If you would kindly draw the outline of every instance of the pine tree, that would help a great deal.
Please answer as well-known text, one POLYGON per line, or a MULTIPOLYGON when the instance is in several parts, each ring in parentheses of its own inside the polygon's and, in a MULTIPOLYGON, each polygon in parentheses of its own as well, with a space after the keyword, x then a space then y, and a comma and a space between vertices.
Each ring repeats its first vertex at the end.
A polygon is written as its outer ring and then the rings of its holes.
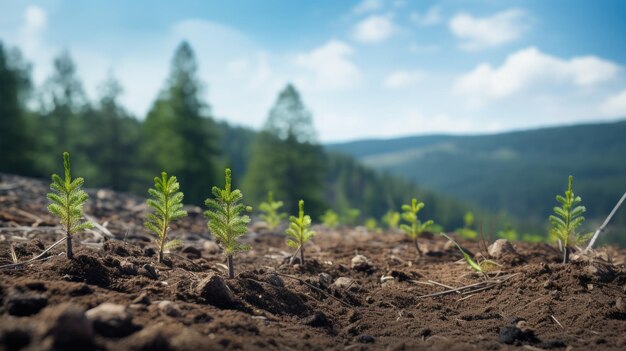
POLYGON ((217 239, 223 248, 228 260, 229 278, 234 278, 234 268, 233 255, 240 251, 247 251, 252 247, 240 243, 237 239, 248 232, 247 224, 251 221, 248 215, 242 215, 243 212, 252 210, 252 208, 239 202, 243 199, 243 193, 238 189, 232 190, 231 171, 228 167, 225 171, 225 185, 223 190, 215 186, 211 189, 215 199, 205 199, 205 205, 210 208, 203 213, 208 219, 208 227, 210 231, 217 239))
POLYGON ((203 199, 202 195, 206 182, 217 183, 217 165, 219 152, 217 148, 217 130, 213 121, 210 117, 210 106, 201 99, 203 87, 198 78, 198 66, 193 52, 188 42, 182 42, 176 51, 172 63, 170 75, 166 85, 147 116, 144 125, 145 139, 142 158, 146 160, 148 169, 159 168, 166 168, 177 174, 188 195, 188 201, 195 204, 201 203, 203 199))
POLYGON ((585 219, 582 215, 587 209, 583 206, 577 205, 582 201, 581 197, 574 194, 573 187, 573 176, 570 175, 568 179, 568 186, 565 192, 565 196, 557 195, 556 199, 561 205, 561 207, 554 207, 553 211, 556 214, 549 217, 552 226, 551 231, 551 235, 561 241, 563 253, 563 263, 567 263, 569 258, 569 254, 576 245, 584 241, 589 239, 591 233, 584 235, 577 234, 577 228, 583 223, 585 219))
POLYGON ((274 198, 273 192, 269 191, 268 194, 268 198, 266 202, 262 202, 259 206, 259 210, 263 212, 259 217, 268 224, 268 229, 272 230, 278 227, 283 219, 286 218, 287 214, 278 212, 283 206, 283 201, 275 201, 274 198))
POLYGON ((180 190, 180 186, 175 176, 167 177, 167 172, 162 172, 160 177, 154 177, 155 188, 150 188, 149 193, 151 197, 146 203, 154 211, 147 214, 147 221, 143 224, 147 229, 155 233, 157 237, 158 259, 159 263, 163 262, 164 251, 173 249, 181 245, 181 241, 176 239, 167 241, 167 235, 172 222, 183 217, 187 216, 187 212, 183 210, 183 206, 182 202, 184 195, 180 190))
POLYGON ((419 235, 427 230, 429 226, 433 225, 434 223, 431 219, 423 223, 419 220, 418 215, 419 211, 424 207, 424 202, 418 202, 414 197, 410 205, 403 205, 402 208, 403 213, 401 215, 404 220, 410 224, 410 226, 406 224, 401 224, 401 229, 412 239, 413 239, 416 250, 417 257, 421 257, 422 252, 419 246, 418 239, 419 235))
POLYGON ((300 251, 300 263, 304 264, 305 255, 304 254, 304 244, 310 240, 315 234, 315 232, 309 229, 312 222, 310 216, 304 214, 304 201, 300 200, 298 204, 299 212, 298 217, 290 216, 289 221, 291 222, 286 231, 288 238, 287 245, 300 251))
POLYGON ((70 168, 70 156, 68 152, 63 152, 64 176, 63 180, 56 174, 52 174, 52 182, 50 186, 52 192, 47 194, 48 199, 52 202, 48 205, 49 212, 58 217, 65 232, 66 240, 66 254, 68 259, 74 259, 72 243, 72 235, 84 230, 93 228, 93 223, 87 221, 83 221, 83 207, 88 199, 88 194, 80 188, 84 183, 84 179, 80 177, 72 180, 70 168))
POLYGON ((253 146, 253 152, 243 186, 250 198, 257 203, 263 201, 267 189, 274 191, 275 195, 283 200, 288 211, 297 209, 298 199, 302 199, 307 203, 312 214, 320 215, 325 207, 322 200, 324 165, 324 151, 316 141, 311 115, 305 107, 297 91, 292 85, 288 85, 280 94, 274 106, 271 110, 263 130, 258 134, 253 146))

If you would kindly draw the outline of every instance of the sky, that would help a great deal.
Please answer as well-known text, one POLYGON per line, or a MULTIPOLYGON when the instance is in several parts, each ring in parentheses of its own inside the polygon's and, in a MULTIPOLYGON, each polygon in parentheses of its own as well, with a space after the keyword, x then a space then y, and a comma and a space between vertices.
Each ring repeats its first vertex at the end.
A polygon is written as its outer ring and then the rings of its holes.
POLYGON ((123 105, 140 119, 144 117, 167 78, 172 54, 181 41, 187 40, 195 51, 205 87, 202 97, 210 104, 214 118, 260 129, 280 90, 288 83, 294 83, 312 114, 321 141, 329 142, 438 133, 468 134, 487 133, 584 122, 608 121, 626 117, 626 1, 528 0, 524 1, 414 0, 311 1, 245 0, 213 1, 124 1, 48 0, 38 1, 4 0, 0 2, 0 41, 19 48, 33 66, 33 81, 40 87, 51 73, 53 58, 66 48, 72 56, 89 97, 97 100, 100 84, 112 73, 124 86, 123 105))

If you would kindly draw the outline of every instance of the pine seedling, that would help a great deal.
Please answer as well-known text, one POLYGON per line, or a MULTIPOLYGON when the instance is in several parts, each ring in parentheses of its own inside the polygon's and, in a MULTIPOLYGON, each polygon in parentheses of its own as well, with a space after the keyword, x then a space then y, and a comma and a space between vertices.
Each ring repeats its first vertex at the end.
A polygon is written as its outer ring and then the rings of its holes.
POLYGON ((263 212, 260 216, 261 219, 267 223, 269 229, 272 230, 276 229, 280 224, 287 216, 287 214, 278 212, 281 207, 283 207, 283 201, 274 201, 274 194, 270 191, 268 194, 268 199, 266 202, 262 202, 259 206, 259 210, 263 212))
POLYGON ((286 231, 287 237, 288 235, 287 245, 300 251, 300 263, 304 265, 304 244, 312 238, 315 234, 315 232, 310 230, 311 222, 312 222, 310 216, 304 214, 304 200, 299 200, 299 217, 290 216, 289 221, 291 222, 286 231))
POLYGON ((88 199, 88 194, 80 188, 84 183, 84 179, 80 177, 73 180, 71 179, 70 162, 70 156, 68 152, 63 153, 64 172, 65 180, 56 174, 52 174, 52 182, 50 186, 51 192, 47 194, 47 198, 52 202, 48 205, 49 212, 59 218, 61 224, 65 233, 66 239, 66 255, 69 260, 74 258, 72 243, 72 235, 81 231, 93 228, 93 223, 89 221, 83 221, 83 207, 88 199))
POLYGON ((403 213, 401 215, 402 219, 409 223, 409 225, 405 224, 401 224, 400 228, 411 238, 413 239, 416 250, 417 257, 421 257, 422 253, 418 242, 418 238, 420 234, 428 230, 429 227, 435 223, 431 220, 422 223, 418 218, 418 212, 424 207, 424 203, 419 202, 413 197, 411 205, 403 205, 402 208, 403 213))
POLYGON ((401 217, 399 213, 397 211, 389 210, 382 218, 382 222, 386 224, 388 228, 392 230, 396 230, 398 228, 401 217))
POLYGON ((320 218, 322 222, 327 228, 332 228, 330 229, 337 227, 339 224, 339 216, 334 210, 330 209, 328 209, 320 218))
POLYGON ((470 267, 470 268, 488 278, 486 273, 490 268, 495 266, 499 266, 499 264, 492 260, 483 260, 479 262, 475 261, 470 255, 465 252, 459 244, 445 233, 440 234, 445 237, 455 245, 462 254, 465 260, 470 267))
POLYGON ((573 247, 590 238, 590 234, 580 235, 576 230, 584 221, 582 214, 586 211, 585 207, 577 205, 582 201, 581 196, 575 196, 573 189, 573 178, 570 174, 568 181, 568 186, 565 192, 565 196, 557 195, 556 199, 562 206, 553 208, 555 215, 550 215, 549 218, 552 226, 551 235, 561 241, 563 252, 563 263, 567 263, 569 258, 569 254, 573 247))
POLYGON ((155 187, 148 190, 151 197, 146 203, 153 211, 147 215, 147 221, 143 224, 147 229, 155 233, 157 237, 158 254, 158 263, 163 262, 164 251, 171 250, 182 245, 181 241, 176 239, 167 241, 167 236, 171 222, 186 216, 187 212, 183 210, 183 206, 182 202, 184 194, 179 191, 180 186, 175 176, 167 177, 167 172, 162 172, 160 177, 154 177, 155 187))
POLYGON ((247 233, 248 229, 247 225, 250 221, 249 216, 241 214, 245 211, 252 211, 252 207, 239 203, 243 198, 243 193, 238 189, 232 190, 231 179, 231 170, 227 168, 225 171, 225 185, 223 190, 214 185, 212 192, 215 198, 205 200, 205 205, 210 208, 203 213, 208 219, 208 228, 218 241, 223 248, 228 260, 229 278, 234 279, 234 267, 233 256, 236 252, 249 250, 252 247, 239 243, 236 239, 247 233))

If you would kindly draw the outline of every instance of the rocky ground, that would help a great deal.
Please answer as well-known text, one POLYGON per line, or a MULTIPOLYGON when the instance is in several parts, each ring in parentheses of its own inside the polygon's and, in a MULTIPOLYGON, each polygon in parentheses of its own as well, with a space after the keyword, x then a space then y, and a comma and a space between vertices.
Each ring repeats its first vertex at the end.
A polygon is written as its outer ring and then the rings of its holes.
MULTIPOLYGON (((411 241, 399 233, 375 233, 360 229, 328 230, 316 227, 318 234, 306 248, 307 262, 289 265, 290 252, 281 233, 267 231, 257 224, 245 239, 254 249, 236 257, 237 279, 226 279, 225 257, 207 232, 201 208, 188 208, 189 215, 173 229, 172 235, 184 239, 185 247, 170 254, 164 264, 158 264, 150 235, 141 227, 147 209, 141 198, 104 190, 92 190, 86 212, 100 226, 76 237, 76 259, 67 261, 62 243, 28 264, 0 268, 0 350, 203 350, 242 349, 309 350, 480 350, 535 349, 626 350, 626 251, 603 247, 591 257, 576 257, 572 263, 562 265, 557 250, 549 245, 516 243, 492 247, 491 254, 501 266, 487 278, 473 273, 462 260, 460 254, 441 237, 421 238, 426 254, 417 261, 411 241)), ((0 266, 33 259, 61 238, 55 221, 46 211, 47 182, 0 174, 0 266)), ((471 253, 488 257, 488 250, 477 242, 461 242, 471 253)))

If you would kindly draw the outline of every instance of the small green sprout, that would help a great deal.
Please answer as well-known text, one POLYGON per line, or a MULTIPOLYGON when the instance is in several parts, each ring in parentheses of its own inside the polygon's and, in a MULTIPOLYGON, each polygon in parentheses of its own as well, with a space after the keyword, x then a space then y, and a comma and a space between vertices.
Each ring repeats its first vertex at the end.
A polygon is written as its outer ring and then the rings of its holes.
POLYGON ((378 223, 376 219, 374 218, 368 218, 365 222, 365 227, 370 231, 378 231, 381 229, 378 227, 378 223))
POLYGON ((66 255, 69 260, 74 258, 72 243, 72 235, 81 231, 93 228, 95 226, 89 221, 82 221, 83 217, 83 207, 88 199, 88 194, 80 188, 84 183, 84 179, 80 177, 73 180, 71 179, 70 164, 70 156, 68 152, 63 152, 64 172, 65 179, 61 179, 59 175, 53 173, 50 188, 52 192, 47 194, 47 198, 52 202, 48 205, 49 212, 59 218, 61 224, 64 230, 66 238, 66 255))
POLYGON ((489 260, 483 260, 479 262, 474 261, 470 255, 465 252, 459 244, 445 233, 440 234, 445 237, 455 245, 462 254, 465 260, 470 267, 472 269, 477 272, 481 274, 486 278, 488 278, 486 273, 491 268, 495 266, 500 266, 495 261, 489 260))
POLYGON ((551 235, 561 241, 563 252, 563 263, 567 263, 569 258, 569 254, 573 247, 590 238, 590 234, 581 235, 575 231, 585 220, 582 215, 586 210, 584 206, 577 206, 582 200, 580 196, 575 196, 573 189, 573 178, 570 174, 568 181, 568 186, 565 192, 565 196, 557 195, 556 199, 562 206, 553 208, 555 215, 550 215, 549 219, 552 225, 551 231, 551 235))
POLYGON ((459 236, 465 239, 477 239, 478 237, 478 233, 477 231, 473 229, 475 220, 474 215, 472 212, 467 212, 464 216, 464 227, 460 228, 455 231, 459 236))
POLYGON ((418 219, 418 212, 424 207, 424 203, 419 202, 413 197, 411 205, 402 205, 402 218, 411 225, 401 224, 400 228, 411 238, 413 239, 416 250, 417 257, 420 257, 422 253, 418 242, 418 238, 420 234, 428 230, 429 227, 435 223, 431 219, 423 223, 418 219))
POLYGON ((279 213, 278 211, 283 205, 283 201, 274 201, 274 193, 270 191, 268 194, 268 198, 267 202, 262 202, 259 206, 259 210, 263 212, 260 216, 261 219, 266 222, 270 230, 274 230, 280 225, 281 221, 287 217, 287 213, 279 213))
POLYGON ((320 218, 322 222, 327 228, 332 228, 330 229, 337 227, 339 224, 339 216, 334 210, 330 209, 328 209, 320 218))
POLYGON ((151 198, 146 201, 147 204, 153 211, 147 215, 147 221, 143 224, 147 229, 155 233, 157 237, 157 245, 159 253, 158 258, 159 263, 163 262, 164 251, 171 250, 182 245, 182 241, 176 239, 167 241, 167 236, 171 222, 186 216, 187 212, 183 210, 183 206, 182 202, 184 194, 179 191, 180 186, 175 176, 168 177, 166 172, 162 172, 160 177, 154 177, 155 188, 148 189, 151 198))
POLYGON ((346 208, 343 212, 343 213, 340 220, 342 224, 346 225, 347 226, 355 226, 357 223, 357 221, 361 214, 360 210, 356 208, 346 208))
POLYGON ((382 217, 382 222, 387 225, 388 229, 394 230, 398 229, 399 223, 401 219, 400 213, 396 211, 390 210, 382 217))
POLYGON ((229 278, 234 279, 234 268, 233 255, 238 252, 252 249, 249 245, 242 244, 236 239, 248 232, 247 226, 250 221, 249 216, 241 214, 245 211, 252 211, 252 207, 239 203, 243 198, 243 193, 238 189, 232 190, 231 179, 231 170, 227 168, 225 171, 225 185, 223 190, 214 185, 212 192, 215 198, 205 200, 205 205, 210 208, 203 213, 208 219, 208 228, 215 236, 223 248, 228 260, 229 278))
POLYGON ((287 245, 300 251, 300 263, 304 265, 304 244, 312 238, 315 234, 315 232, 310 230, 311 222, 312 222, 310 216, 304 214, 304 200, 299 200, 299 217, 290 216, 289 221, 291 222, 286 231, 287 237, 288 235, 287 245))

